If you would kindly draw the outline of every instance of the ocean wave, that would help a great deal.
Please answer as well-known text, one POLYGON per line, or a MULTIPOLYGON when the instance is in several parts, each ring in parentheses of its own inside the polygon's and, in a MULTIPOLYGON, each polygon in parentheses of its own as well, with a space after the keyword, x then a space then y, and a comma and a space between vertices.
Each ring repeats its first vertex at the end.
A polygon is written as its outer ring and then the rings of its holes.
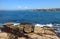
MULTIPOLYGON (((56 26, 60 26, 60 24, 51 24, 53 23, 47 24, 37 24, 31 23, 34 24, 36 26, 40 26, 41 27, 46 26, 51 27, 56 26)), ((13 25, 17 25, 21 23, 19 23, 13 23, 13 25)), ((1 22, 0 25, 1 26, 5 23, 2 24, 1 22)))
POLYGON ((53 27, 53 24, 35 24, 35 26, 38 26, 43 27, 44 26, 53 27))

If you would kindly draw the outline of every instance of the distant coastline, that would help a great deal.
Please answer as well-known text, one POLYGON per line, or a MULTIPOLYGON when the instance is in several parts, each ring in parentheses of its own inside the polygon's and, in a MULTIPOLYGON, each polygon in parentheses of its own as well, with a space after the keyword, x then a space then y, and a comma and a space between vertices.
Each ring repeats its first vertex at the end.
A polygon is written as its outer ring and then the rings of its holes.
POLYGON ((60 8, 50 8, 52 9, 48 8, 50 9, 33 9, 33 11, 39 11, 50 12, 60 12, 60 8))

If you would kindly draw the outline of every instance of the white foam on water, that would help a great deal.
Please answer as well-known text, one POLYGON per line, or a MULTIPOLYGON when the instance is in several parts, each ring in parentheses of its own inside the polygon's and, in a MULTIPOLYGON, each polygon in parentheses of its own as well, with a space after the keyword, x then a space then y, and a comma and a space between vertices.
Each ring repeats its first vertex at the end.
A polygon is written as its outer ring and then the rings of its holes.
POLYGON ((46 26, 53 27, 53 24, 46 24, 46 26))
POLYGON ((14 26, 17 25, 21 24, 19 23, 13 23, 14 26))
POLYGON ((43 25, 39 24, 35 24, 35 26, 38 26, 43 27, 43 25))
POLYGON ((36 26, 45 27, 43 26, 53 27, 53 24, 35 24, 35 26, 36 26))

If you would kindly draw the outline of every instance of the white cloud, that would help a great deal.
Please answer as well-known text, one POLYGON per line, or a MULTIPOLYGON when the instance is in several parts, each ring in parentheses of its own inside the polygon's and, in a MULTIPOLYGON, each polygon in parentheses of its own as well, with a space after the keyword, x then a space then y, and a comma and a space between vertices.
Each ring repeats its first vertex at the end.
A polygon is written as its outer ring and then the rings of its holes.
POLYGON ((25 6, 18 6, 17 9, 29 9, 29 7, 25 6))

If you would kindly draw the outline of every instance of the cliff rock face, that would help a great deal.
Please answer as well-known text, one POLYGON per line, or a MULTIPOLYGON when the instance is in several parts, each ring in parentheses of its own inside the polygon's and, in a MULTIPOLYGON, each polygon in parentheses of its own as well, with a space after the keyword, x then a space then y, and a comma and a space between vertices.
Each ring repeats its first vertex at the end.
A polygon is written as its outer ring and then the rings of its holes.
POLYGON ((49 28, 43 27, 42 28, 38 26, 36 26, 34 30, 34 33, 44 34, 51 35, 56 35, 54 31, 53 33, 53 28, 49 28))
MULTIPOLYGON (((45 29, 45 28, 42 28, 37 26, 34 28, 34 32, 31 33, 24 33, 24 35, 22 34, 22 37, 18 37, 17 39, 60 39, 55 33, 56 33, 50 30, 48 30, 48 28, 45 29)), ((3 32, 0 33, 0 39, 13 39, 13 37, 15 37, 14 35, 10 34, 9 33, 3 32)), ((20 34, 21 35, 21 34, 20 34)), ((14 39, 15 39, 15 38, 14 39)))

